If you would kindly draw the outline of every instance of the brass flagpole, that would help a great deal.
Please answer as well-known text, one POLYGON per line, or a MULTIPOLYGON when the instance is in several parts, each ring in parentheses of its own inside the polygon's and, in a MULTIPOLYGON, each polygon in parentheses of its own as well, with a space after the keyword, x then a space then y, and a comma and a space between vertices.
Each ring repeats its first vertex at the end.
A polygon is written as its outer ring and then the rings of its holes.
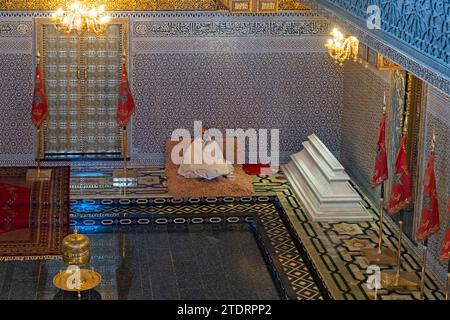
POLYGON ((426 278, 426 271, 427 255, 428 239, 426 239, 424 240, 423 249, 423 263, 421 272, 420 291, 420 298, 423 299, 424 299, 425 280, 426 278))
POLYGON ((396 275, 395 280, 396 280, 395 284, 398 285, 399 277, 400 279, 401 263, 401 248, 402 244, 403 224, 403 212, 401 212, 400 215, 399 227, 398 240, 397 258, 396 275))
MULTIPOLYGON (((426 271, 428 244, 428 239, 427 237, 424 241, 423 246, 423 261, 421 273, 420 290, 420 299, 424 299, 425 282, 426 276, 426 271)), ((435 150, 436 140, 436 136, 434 131, 433 130, 432 137, 431 153, 434 154, 435 150)))
MULTIPOLYGON (((41 125, 42 125, 41 123, 37 129, 38 142, 37 151, 37 178, 39 178, 41 173, 41 158, 42 136, 41 125)), ((40 63, 40 55, 39 51, 37 51, 36 56, 36 63, 39 67, 40 63)))
MULTIPOLYGON (((30 169, 27 171, 26 180, 29 181, 45 181, 50 179, 51 173, 51 169, 42 170, 41 162, 43 145, 43 133, 41 128, 42 124, 37 127, 37 149, 36 153, 37 169, 30 169)), ((36 65, 39 66, 40 64, 40 54, 38 50, 36 53, 36 65)), ((40 81, 44 81, 41 78, 40 81)))
MULTIPOLYGON (((365 248, 361 249, 362 254, 366 257, 370 264, 385 265, 394 265, 396 260, 394 251, 388 248, 383 248, 383 234, 384 214, 385 192, 385 181, 383 181, 381 185, 380 195, 379 212, 380 216, 379 225, 378 245, 377 248, 365 248)), ((383 115, 387 114, 386 113, 386 95, 384 92, 383 105, 383 115)))
POLYGON ((41 142, 42 144, 41 138, 42 140, 41 134, 41 130, 40 125, 37 129, 38 142, 37 149, 37 177, 40 177, 41 169, 41 142))
MULTIPOLYGON (((381 280, 384 287, 388 290, 397 290, 395 289, 413 291, 418 290, 420 285, 420 281, 416 276, 415 272, 407 271, 401 271, 401 262, 402 258, 401 254, 402 250, 403 223, 404 208, 402 209, 399 214, 400 215, 399 224, 398 240, 397 249, 397 261, 396 270, 385 271, 381 273, 381 280)), ((405 113, 405 118, 403 124, 403 129, 402 134, 407 136, 408 122, 408 110, 405 113)))
POLYGON ((123 138, 124 162, 124 169, 123 167, 124 172, 123 173, 125 179, 127 176, 127 163, 128 151, 127 126, 125 126, 127 125, 123 126, 123 132, 122 130, 123 135, 122 140, 123 138))
POLYGON ((385 190, 385 183, 384 180, 381 186, 380 208, 380 215, 379 230, 378 249, 378 254, 381 254, 382 244, 383 225, 384 219, 384 200, 385 194, 384 196, 385 190))
POLYGON ((375 248, 365 248, 361 249, 362 254, 366 257, 370 264, 385 265, 394 265, 396 261, 396 255, 392 249, 388 248, 383 248, 383 235, 384 213, 384 209, 385 187, 385 182, 383 182, 381 186, 381 192, 379 212, 380 216, 379 225, 379 231, 377 247, 375 248))
MULTIPOLYGON (((122 145, 123 165, 122 169, 115 170, 113 176, 113 181, 118 182, 118 186, 124 187, 124 193, 126 193, 126 187, 132 184, 132 183, 136 178, 136 174, 133 169, 128 170, 128 132, 126 124, 122 126, 122 145)), ((125 50, 122 55, 122 64, 125 65, 126 61, 126 55, 125 50)))
MULTIPOLYGON (((41 146, 42 142, 41 129, 41 125, 43 124, 40 124, 37 129, 37 136, 38 140, 37 151, 37 176, 35 177, 39 178, 40 177, 41 169, 41 146)), ((36 63, 39 67, 40 61, 40 55, 39 51, 37 51, 36 56, 36 63)))
POLYGON ((446 291, 445 298, 448 302, 449 298, 450 286, 450 260, 448 263, 447 283, 447 286, 446 291))
MULTIPOLYGON (((125 185, 126 187, 127 171, 127 167, 128 147, 128 143, 127 130, 127 126, 126 123, 123 127, 123 132, 122 130, 123 135, 122 140, 123 144, 124 162, 124 173, 123 171, 125 181, 125 185)), ((126 55, 125 51, 123 51, 122 58, 122 64, 125 65, 126 61, 126 55)))
POLYGON ((42 156, 43 132, 41 128, 41 126, 40 125, 37 129, 37 147, 36 156, 37 168, 35 169, 29 169, 27 172, 26 180, 29 181, 45 181, 50 179, 51 173, 51 169, 42 169, 42 156))

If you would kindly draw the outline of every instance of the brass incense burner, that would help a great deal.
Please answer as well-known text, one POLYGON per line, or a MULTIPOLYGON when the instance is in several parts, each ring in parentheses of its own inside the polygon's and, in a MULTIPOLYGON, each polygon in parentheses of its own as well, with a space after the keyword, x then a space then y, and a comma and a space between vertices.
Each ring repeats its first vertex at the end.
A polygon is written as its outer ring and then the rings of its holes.
POLYGON ((101 283, 101 275, 91 269, 79 268, 88 264, 91 258, 90 241, 86 235, 79 234, 75 226, 74 233, 67 236, 63 239, 62 245, 63 261, 68 266, 66 270, 61 270, 53 279, 53 284, 61 290, 66 291, 77 292, 78 299, 81 299, 81 292, 93 289, 101 283))
POLYGON ((75 228, 74 233, 67 236, 63 239, 62 245, 63 259, 65 264, 68 265, 83 266, 89 263, 91 256, 90 245, 90 241, 88 237, 84 235, 78 233, 77 228, 75 228))

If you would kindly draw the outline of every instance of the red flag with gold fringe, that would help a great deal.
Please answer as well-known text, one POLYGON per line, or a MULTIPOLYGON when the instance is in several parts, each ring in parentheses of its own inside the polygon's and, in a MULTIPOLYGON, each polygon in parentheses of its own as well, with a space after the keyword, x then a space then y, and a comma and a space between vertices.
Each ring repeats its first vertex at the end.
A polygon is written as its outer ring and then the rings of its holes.
POLYGON ((376 157, 375 161, 374 170, 371 182, 372 187, 375 187, 387 179, 388 175, 387 157, 386 150, 385 136, 386 116, 387 115, 383 114, 380 121, 377 146, 376 157))
POLYGON ((436 181, 434 168, 435 158, 434 152, 432 152, 429 159, 424 178, 423 199, 421 217, 421 221, 417 233, 417 239, 420 241, 425 239, 439 230, 440 227, 439 222, 439 211, 436 187, 436 181))
POLYGON ((409 177, 409 173, 407 161, 407 155, 406 148, 407 140, 405 134, 402 138, 396 160, 394 178, 393 184, 391 188, 391 194, 390 199, 388 205, 388 212, 390 215, 394 215, 404 208, 410 203, 411 199, 411 190, 409 177))
POLYGON ((35 83, 34 93, 32 105, 31 116, 33 122, 36 127, 39 128, 44 120, 47 114, 48 110, 44 89, 41 70, 39 64, 36 68, 35 83))
POLYGON ((135 107, 134 100, 130 88, 127 75, 125 64, 123 64, 122 69, 122 73, 120 86, 119 91, 119 98, 116 119, 119 125, 123 126, 127 125, 131 116, 134 111, 135 107))

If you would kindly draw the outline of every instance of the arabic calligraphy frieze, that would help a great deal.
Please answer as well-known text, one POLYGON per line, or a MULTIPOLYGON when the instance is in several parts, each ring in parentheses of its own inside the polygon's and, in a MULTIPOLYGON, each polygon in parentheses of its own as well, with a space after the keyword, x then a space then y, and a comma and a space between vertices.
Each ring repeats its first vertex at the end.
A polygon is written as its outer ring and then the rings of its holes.
POLYGON ((329 33, 330 25, 326 20, 304 20, 300 21, 254 21, 250 22, 232 21, 224 22, 214 21, 138 21, 133 23, 133 29, 134 37, 176 36, 199 36, 203 37, 216 36, 288 36, 311 35, 320 35, 329 33))

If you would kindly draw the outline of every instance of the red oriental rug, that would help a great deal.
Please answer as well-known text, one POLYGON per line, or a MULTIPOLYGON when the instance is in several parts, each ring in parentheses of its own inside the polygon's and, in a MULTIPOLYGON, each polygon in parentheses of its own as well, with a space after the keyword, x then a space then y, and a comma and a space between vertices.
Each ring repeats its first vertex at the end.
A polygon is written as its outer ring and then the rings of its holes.
POLYGON ((60 167, 46 168, 52 170, 51 177, 49 181, 26 182, 27 167, 0 167, 0 261, 11 260, 46 259, 61 257, 61 246, 63 238, 69 233, 69 212, 70 208, 69 197, 69 181, 70 167, 60 167))

